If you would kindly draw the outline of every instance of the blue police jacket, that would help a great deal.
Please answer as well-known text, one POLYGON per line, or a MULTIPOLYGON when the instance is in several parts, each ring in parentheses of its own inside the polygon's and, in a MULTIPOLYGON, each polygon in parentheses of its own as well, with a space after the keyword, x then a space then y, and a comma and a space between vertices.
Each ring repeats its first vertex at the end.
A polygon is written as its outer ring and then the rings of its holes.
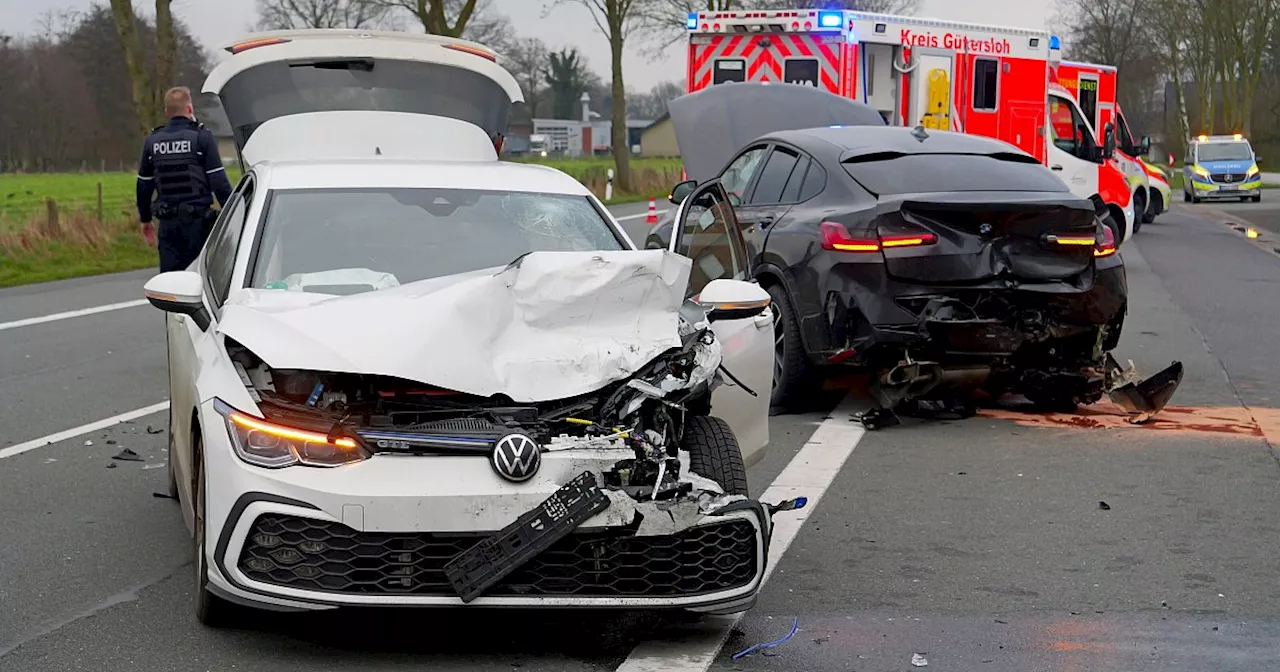
POLYGON ((168 123, 153 130, 144 143, 137 182, 137 205, 140 222, 151 222, 153 201, 173 207, 188 205, 198 208, 210 208, 215 195, 220 205, 225 205, 232 189, 221 160, 216 140, 211 132, 202 125, 186 117, 172 117, 168 123))

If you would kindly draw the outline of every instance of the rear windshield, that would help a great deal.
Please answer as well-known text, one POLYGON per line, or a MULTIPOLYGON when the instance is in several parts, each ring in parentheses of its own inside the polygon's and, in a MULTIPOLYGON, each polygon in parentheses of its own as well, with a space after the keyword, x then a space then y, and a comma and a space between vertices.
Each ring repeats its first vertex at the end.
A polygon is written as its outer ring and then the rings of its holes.
POLYGON ((844 164, 846 171, 867 190, 879 196, 932 192, 1013 191, 1062 192, 1070 191, 1065 183, 1047 168, 1030 158, 1006 159, 986 155, 925 153, 921 154, 885 154, 882 160, 863 160, 866 156, 844 164))
POLYGON ((603 216, 585 196, 464 189, 406 188, 388 189, 279 190, 271 192, 260 242, 254 257, 250 287, 341 294, 377 290, 431 278, 503 266, 533 251, 606 251, 627 249, 603 216))
POLYGON ((308 63, 269 62, 249 69, 227 81, 220 96, 238 142, 241 146, 261 123, 276 117, 300 113, 326 111, 383 111, 427 114, 459 119, 479 126, 492 136, 505 132, 513 105, 502 87, 484 75, 466 69, 431 63, 362 59, 341 59, 308 63))
POLYGON ((1222 143, 1202 143, 1197 146, 1197 158, 1199 162, 1226 161, 1248 161, 1254 159, 1250 146, 1243 142, 1224 142, 1222 143))

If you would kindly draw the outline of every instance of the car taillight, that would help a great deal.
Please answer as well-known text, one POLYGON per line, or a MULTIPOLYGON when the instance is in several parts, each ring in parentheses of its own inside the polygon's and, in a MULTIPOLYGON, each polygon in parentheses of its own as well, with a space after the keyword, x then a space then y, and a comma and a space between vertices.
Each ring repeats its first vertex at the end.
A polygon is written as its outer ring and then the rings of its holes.
POLYGON ((856 238, 851 236, 844 225, 836 222, 823 222, 820 226, 820 231, 823 249, 846 252, 877 252, 883 249, 930 245, 937 242, 937 238, 934 234, 925 232, 908 234, 881 235, 875 238, 856 238))
POLYGON ((1103 225, 1102 230, 1101 241, 1096 244, 1094 248, 1094 258, 1106 257, 1115 254, 1117 251, 1114 234, 1110 227, 1103 225))

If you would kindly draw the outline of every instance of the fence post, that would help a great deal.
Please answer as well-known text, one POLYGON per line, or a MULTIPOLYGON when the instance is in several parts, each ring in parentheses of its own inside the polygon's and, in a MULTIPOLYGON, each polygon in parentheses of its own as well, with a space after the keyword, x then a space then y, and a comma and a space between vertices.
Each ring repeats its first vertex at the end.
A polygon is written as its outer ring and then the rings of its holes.
POLYGON ((99 223, 103 222, 104 215, 103 192, 103 185, 100 180, 97 184, 97 219, 99 223))
POLYGON ((56 238, 60 229, 59 224, 59 214, 57 202, 51 198, 46 199, 46 212, 47 216, 46 223, 46 235, 52 238, 56 238))

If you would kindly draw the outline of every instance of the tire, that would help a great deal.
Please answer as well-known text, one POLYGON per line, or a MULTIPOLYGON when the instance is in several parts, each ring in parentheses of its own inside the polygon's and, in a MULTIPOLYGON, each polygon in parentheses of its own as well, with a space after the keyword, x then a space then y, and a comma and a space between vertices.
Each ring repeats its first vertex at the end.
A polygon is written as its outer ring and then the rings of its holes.
POLYGON ((1147 200, 1145 195, 1139 195, 1134 197, 1134 208, 1135 212, 1134 229, 1134 234, 1138 233, 1142 225, 1149 220, 1147 219, 1149 210, 1147 200))
POLYGON ((1184 190, 1183 195, 1184 193, 1184 202, 1190 203, 1192 200, 1190 193, 1184 190))
POLYGON ((1261 202, 1261 200, 1262 194, 1258 194, 1252 197, 1252 202, 1257 203, 1261 202))
POLYGON ((804 398, 816 388, 814 367, 805 352, 795 314, 784 287, 778 284, 768 288, 774 320, 774 353, 773 382, 770 401, 773 408, 785 408, 804 398))
POLYGON ((192 499, 195 534, 193 535, 195 556, 196 579, 195 612, 198 622, 207 627, 220 628, 230 624, 234 619, 236 608, 233 604, 211 593, 208 589, 208 567, 206 563, 205 548, 206 525, 204 520, 205 502, 205 472, 203 456, 201 451, 202 443, 197 430, 192 447, 193 463, 197 471, 196 486, 192 499))
POLYGON ((1193 195, 1191 198, 1191 202, 1194 204, 1198 204, 1200 203, 1202 199, 1193 195))
POLYGON ((1102 220, 1104 225, 1111 229, 1114 240, 1118 246, 1122 240, 1123 236, 1123 230, 1112 214, 1108 213, 1102 220))
POLYGON ((728 423, 719 417, 707 416, 692 416, 685 425, 683 445, 690 454, 690 471, 718 482, 727 494, 748 496, 749 492, 746 470, 739 445, 728 423))

